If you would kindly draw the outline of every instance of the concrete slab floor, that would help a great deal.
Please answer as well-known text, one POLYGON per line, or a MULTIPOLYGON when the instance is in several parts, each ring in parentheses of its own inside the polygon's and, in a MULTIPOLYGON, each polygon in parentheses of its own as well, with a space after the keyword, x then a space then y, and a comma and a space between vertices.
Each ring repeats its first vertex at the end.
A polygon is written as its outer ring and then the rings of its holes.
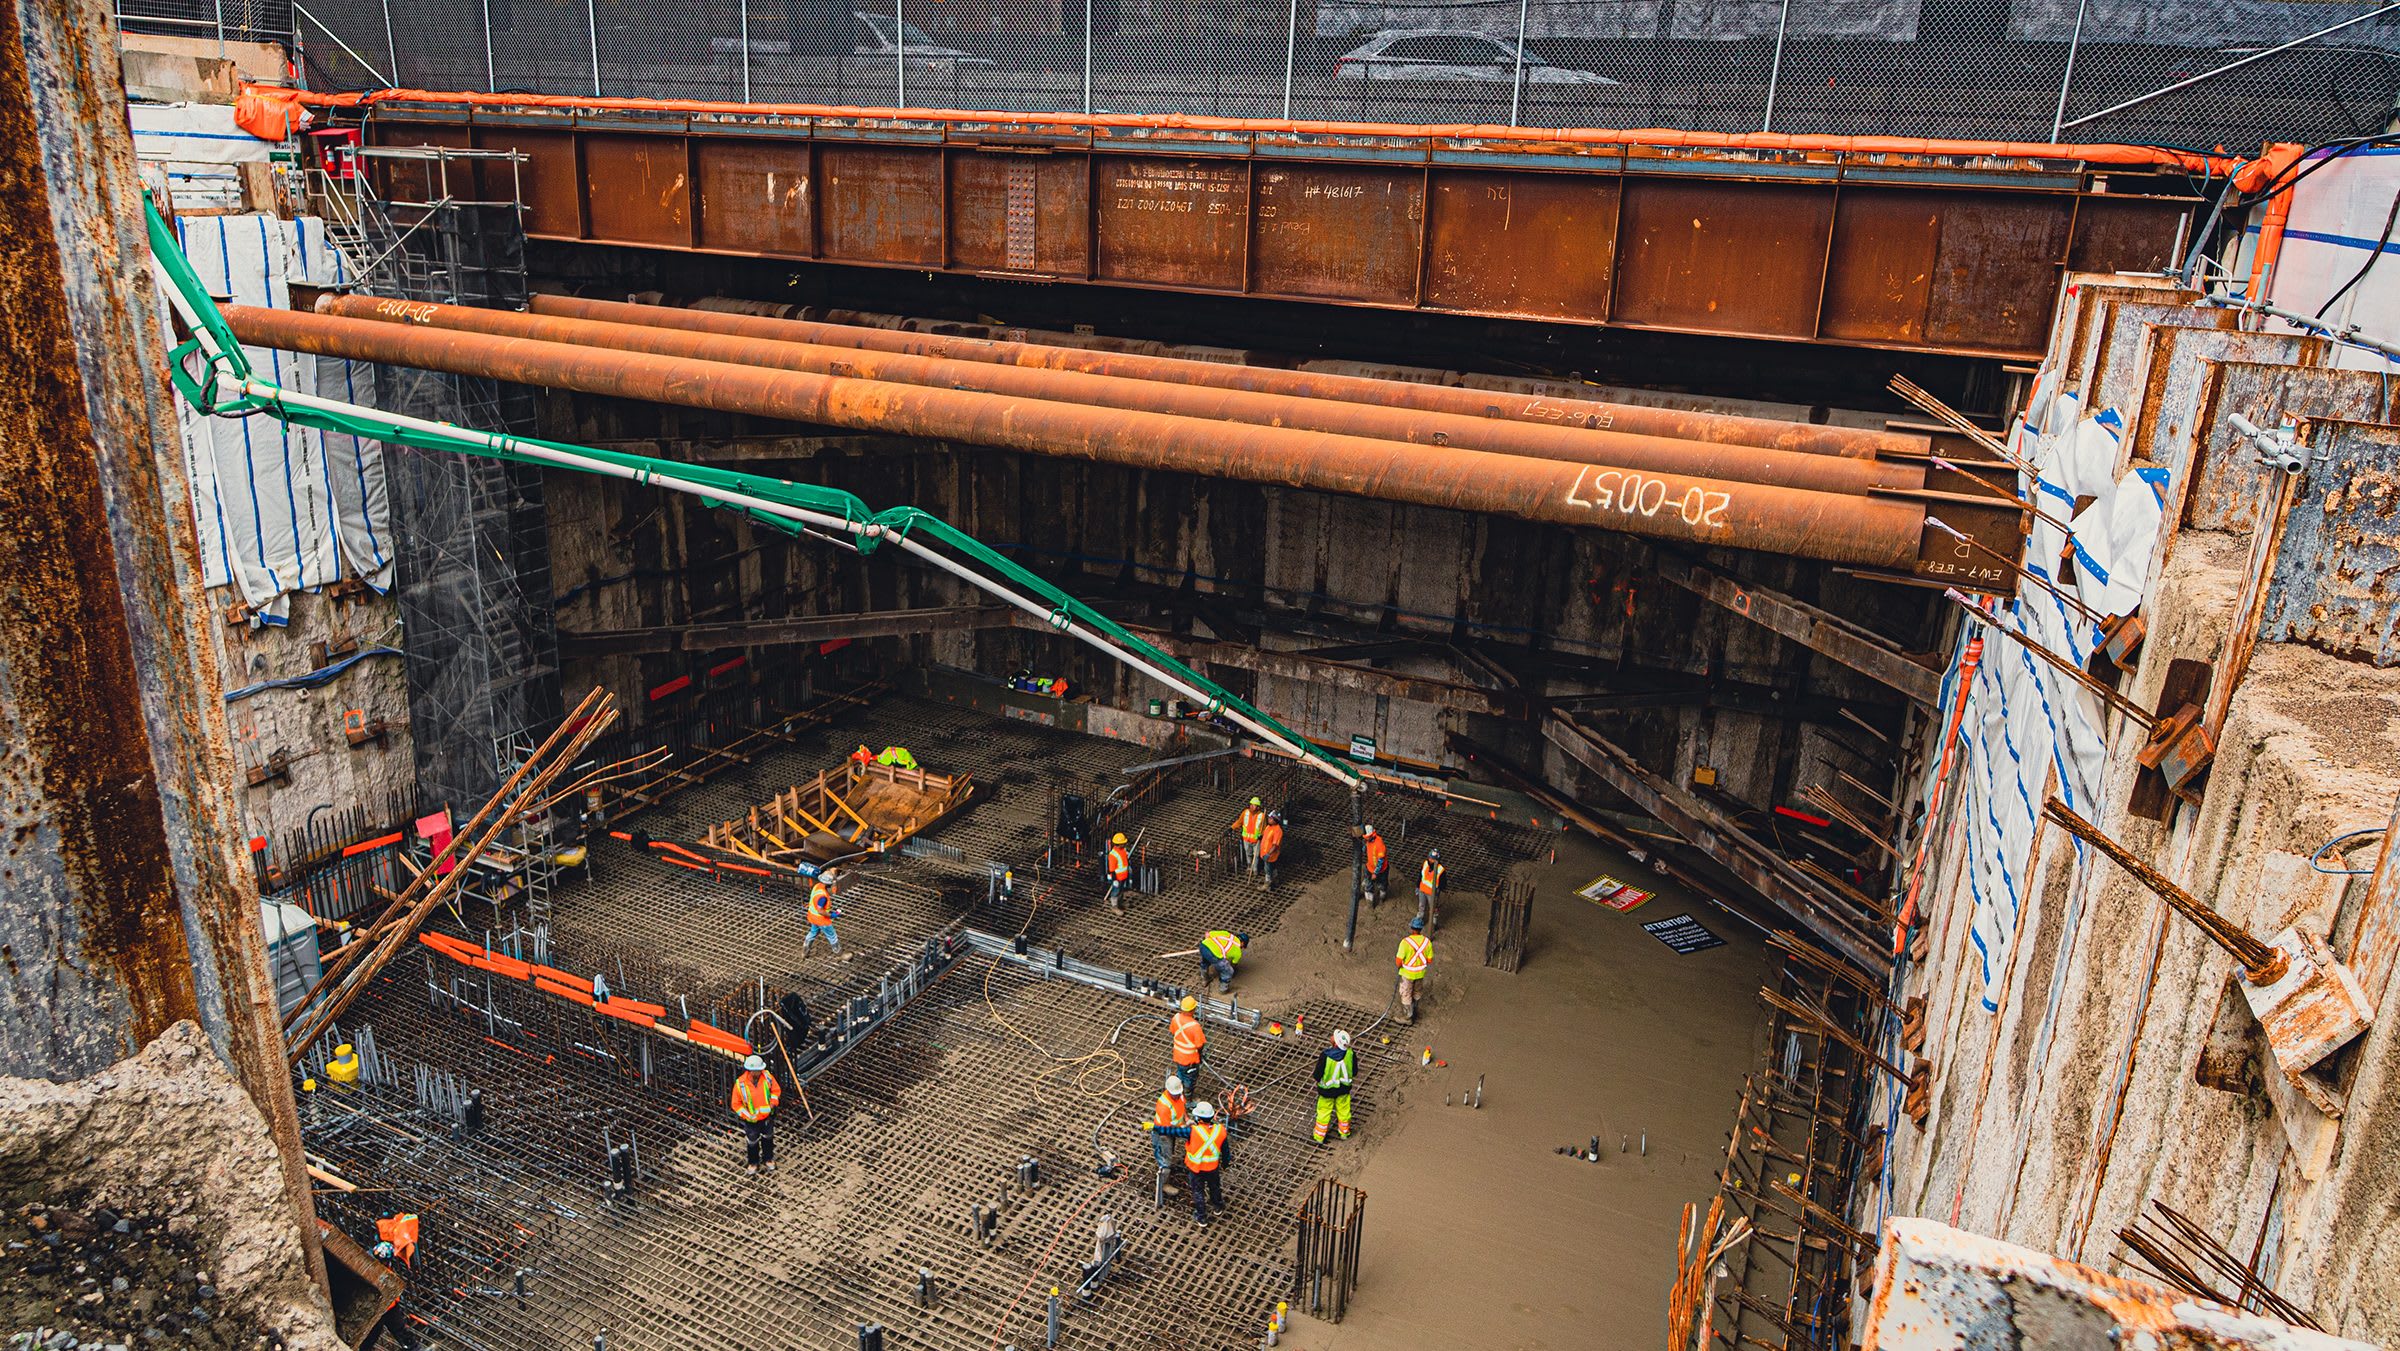
MULTIPOLYGON (((1359 1290, 1343 1324, 1299 1320, 1289 1345, 1308 1351, 1465 1347, 1487 1351, 1660 1346, 1681 1205, 1711 1197, 1742 1078, 1764 1050, 1765 1013, 1755 995, 1774 967, 1760 936, 1595 841, 1562 836, 1556 862, 1517 865, 1538 883, 1528 953, 1519 974, 1481 967, 1481 904, 1438 944, 1430 1006, 1411 1039, 1450 1063, 1447 1069, 1402 1068, 1365 1147, 1343 1157, 1335 1173, 1369 1193, 1359 1290), (1638 926, 1688 912, 1725 940, 1724 946, 1680 956, 1638 926), (1659 893, 1624 915, 1580 898, 1575 890, 1605 873, 1659 893), (1605 1157, 1596 1166, 1554 1152, 1598 1135, 1605 1157), (1473 1090, 1480 1074, 1486 1087, 1481 1110, 1444 1105, 1473 1090)), ((1281 951, 1312 921, 1304 904, 1276 937, 1281 951)), ((1383 924, 1361 958, 1388 967, 1383 924)), ((1347 973, 1328 987, 1341 998, 1362 998, 1347 973)))
MULTIPOLYGON (((1041 1345, 1040 1297, 1088 1255, 1092 1215, 1108 1208, 1134 1243, 1122 1286, 1070 1318, 1066 1345, 1099 1348, 1247 1346, 1289 1276, 1291 1208, 1316 1178, 1333 1172, 1369 1191, 1361 1287, 1344 1326, 1295 1319, 1301 1347, 1554 1347, 1656 1344, 1680 1204, 1707 1196, 1742 1073, 1756 1061, 1765 955, 1753 935, 1668 889, 1628 916, 1572 894, 1602 871, 1650 887, 1650 875, 1598 847, 1379 794, 1371 808, 1405 878, 1427 843, 1440 842, 1456 883, 1419 1027, 1364 1037, 1357 1139, 1325 1151, 1308 1145, 1308 1058, 1335 1022, 1363 1030, 1391 1003, 1394 949, 1412 908, 1405 897, 1362 913, 1356 952, 1340 947, 1347 906, 1346 812, 1307 778, 1290 782, 1296 838, 1288 884, 1271 894, 1206 862, 1112 916, 1088 867, 1045 874, 1004 911, 980 907, 984 853, 1013 860, 1040 837, 1050 791, 1063 782, 1103 784, 1140 749, 895 699, 814 743, 778 751, 641 824, 658 835, 774 791, 859 740, 904 740, 934 769, 971 768, 997 791, 933 836, 959 841, 960 859, 886 859, 845 892, 847 964, 796 953, 798 898, 685 875, 619 848, 597 854, 597 877, 559 892, 553 914, 558 964, 607 970, 627 955, 639 997, 653 981, 688 987, 695 1011, 762 977, 819 1004, 874 982, 891 957, 959 918, 1172 981, 1198 973, 1153 957, 1219 923, 1248 924, 1254 943, 1235 993, 1280 1015, 1309 1010, 1308 1039, 1225 1045, 1232 1078, 1262 1084, 1259 1135, 1239 1164, 1236 1217, 1195 1236, 1187 1212, 1151 1213, 1147 1145, 1134 1131, 1166 1060, 1156 1026, 1132 1022, 1116 1055, 1097 1053, 1117 1020, 1158 1006, 1015 975, 967 958, 911 1010, 810 1087, 818 1127, 786 1113, 784 1167, 769 1188, 739 1175, 740 1138, 720 1105, 675 1103, 563 1048, 551 1070, 426 1007, 418 963, 401 963, 363 1006, 387 1057, 454 1069, 494 1097, 490 1137, 449 1142, 410 1116, 404 1089, 381 1105, 418 1143, 377 1127, 311 1141, 357 1181, 401 1189, 352 1199, 351 1228, 377 1209, 415 1204, 452 1243, 440 1279, 456 1290, 429 1331, 455 1346, 696 1345, 849 1347, 855 1320, 882 1320, 897 1346, 1041 1345), (1481 968, 1486 888, 1513 865, 1539 884, 1523 973, 1481 968), (1022 1153, 1041 1158, 1047 1183, 992 1250, 967 1240, 967 1214, 1022 1153), (623 1216, 596 1199, 601 1128, 644 1131, 645 1189, 623 1216), (1688 909, 1726 939, 1726 946, 1680 957, 1637 926, 1688 909), (1129 1167, 1101 1202, 1090 1169, 1094 1125, 1129 1167), (1635 1146, 1594 1166, 1553 1152, 1596 1135, 1635 1146), (916 1269, 932 1269, 946 1293, 932 1311, 911 1301, 916 1269), (1483 1110, 1441 1105, 1487 1075, 1483 1110), (517 1266, 533 1272, 526 1300, 502 1293, 517 1266), (1414 1052, 1429 1043, 1448 1069, 1420 1069, 1414 1052), (469 1189, 498 1198, 476 1216, 469 1189)), ((1252 768, 1232 782, 1190 777, 1142 814, 1162 855, 1208 854, 1255 783, 1284 783, 1252 768)))

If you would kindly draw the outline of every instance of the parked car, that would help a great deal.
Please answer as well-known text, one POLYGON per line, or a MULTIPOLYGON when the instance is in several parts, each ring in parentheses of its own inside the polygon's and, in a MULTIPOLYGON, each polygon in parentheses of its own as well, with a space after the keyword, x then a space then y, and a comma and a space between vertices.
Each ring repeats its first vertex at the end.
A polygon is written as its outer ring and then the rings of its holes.
POLYGON ((867 30, 871 40, 854 47, 854 55, 891 57, 903 53, 909 62, 941 67, 993 67, 994 61, 961 50, 940 45, 916 25, 898 22, 892 14, 853 11, 867 30))
MULTIPOLYGON (((1358 80, 1398 80, 1437 82, 1514 83, 1520 52, 1515 45, 1475 33, 1437 30, 1386 30, 1338 59, 1336 78, 1358 80)), ((1523 55, 1524 79, 1529 84, 1615 85, 1619 82, 1594 72, 1551 65, 1529 51, 1523 55)))

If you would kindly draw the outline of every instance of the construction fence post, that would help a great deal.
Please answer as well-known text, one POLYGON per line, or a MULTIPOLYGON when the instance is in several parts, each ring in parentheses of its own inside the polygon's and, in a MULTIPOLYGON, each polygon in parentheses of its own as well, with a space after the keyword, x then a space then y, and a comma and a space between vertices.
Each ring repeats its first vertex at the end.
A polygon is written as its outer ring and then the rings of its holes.
POLYGON ((1354 947, 1358 918, 1360 898, 1366 887, 1363 835, 1366 785, 1363 779, 1352 788, 1351 838, 1353 847, 1353 883, 1344 942, 1346 952, 1354 947))
POLYGON ((1525 61, 1525 44, 1528 34, 1529 0, 1520 0, 1520 8, 1516 42, 1515 65, 1512 87, 1509 125, 1516 126, 1520 124, 1526 74, 1525 61))

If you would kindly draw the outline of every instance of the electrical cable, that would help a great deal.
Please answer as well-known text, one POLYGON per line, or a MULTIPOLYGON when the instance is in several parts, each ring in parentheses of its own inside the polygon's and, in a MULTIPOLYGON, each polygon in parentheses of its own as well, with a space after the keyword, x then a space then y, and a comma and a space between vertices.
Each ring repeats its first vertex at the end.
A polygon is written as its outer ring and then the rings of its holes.
POLYGON ((2321 321, 2334 305, 2370 273, 2391 241, 2396 221, 2400 223, 2400 191, 2396 191, 2389 211, 2375 245, 2360 268, 2325 300, 2312 317, 2321 321))
POLYGON ((404 655, 400 648, 376 647, 356 652, 310 674, 266 680, 225 692, 224 702, 230 703, 276 689, 298 688, 303 689, 323 686, 356 664, 370 657, 400 657, 404 655))
POLYGON ((2311 869, 2321 874, 2336 875, 2367 875, 2375 872, 2375 868, 2330 868, 2322 866, 2323 859, 2344 841, 2386 834, 2389 827, 2368 827, 2342 833, 2331 838, 2312 855, 2310 862, 2311 869))

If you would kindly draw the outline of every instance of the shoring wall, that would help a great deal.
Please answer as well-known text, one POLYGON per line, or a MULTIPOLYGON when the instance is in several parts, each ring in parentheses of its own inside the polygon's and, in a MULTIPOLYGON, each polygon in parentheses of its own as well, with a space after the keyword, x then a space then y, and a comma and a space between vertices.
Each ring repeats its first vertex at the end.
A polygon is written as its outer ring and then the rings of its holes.
MULTIPOLYGON (((2390 822, 2400 787, 2400 667, 2381 635, 2391 604, 2354 604, 2388 583, 2393 487, 2383 388, 2372 375, 2332 369, 2325 342, 2236 329, 2228 315, 2157 279, 2072 278, 2044 371, 2127 424, 2111 474, 2146 466, 2168 471, 2167 504, 2143 606, 2149 637, 2121 693, 2153 709, 2177 660, 2211 664, 2206 708, 2218 751, 2201 800, 2153 821, 2133 811, 2142 729, 2111 717, 2100 792, 2078 810, 2213 909, 2265 938, 2289 924, 2330 939, 2333 954, 2359 970, 2376 1024, 2320 1067, 2321 1103, 2287 1081, 2238 991, 2232 960, 2123 871, 2051 825, 2038 829, 2016 875, 2029 880, 2014 928, 1976 931, 1967 844, 1995 845, 1963 785, 1950 782, 1924 867, 1924 923, 1902 990, 1925 999, 1931 1114, 1913 1125, 1888 1096, 1876 1117, 1891 1134, 1880 1176, 1862 1179, 1855 1218, 1869 1228, 1889 1214, 1918 1214, 2113 1270, 2135 1271, 2117 1234, 2158 1201, 2187 1214, 2276 1290, 2336 1333, 2385 1343, 2400 1335, 2400 1305, 2383 1275, 2400 1250, 2389 1216, 2400 1201, 2400 1045, 2388 1030, 2400 1011, 2382 952, 2400 886, 2367 876, 2379 854, 2373 835, 2350 841, 2315 869, 2309 859, 2334 836, 2390 822), (2290 415, 2316 461, 2299 476, 2264 469, 2228 418, 2237 412, 2270 429, 2290 415), (2212 1079, 2235 1090, 2206 1086, 2194 1069, 2213 1046, 2212 1079)), ((2015 658, 2010 639, 1986 631, 1983 659, 2015 658)))

